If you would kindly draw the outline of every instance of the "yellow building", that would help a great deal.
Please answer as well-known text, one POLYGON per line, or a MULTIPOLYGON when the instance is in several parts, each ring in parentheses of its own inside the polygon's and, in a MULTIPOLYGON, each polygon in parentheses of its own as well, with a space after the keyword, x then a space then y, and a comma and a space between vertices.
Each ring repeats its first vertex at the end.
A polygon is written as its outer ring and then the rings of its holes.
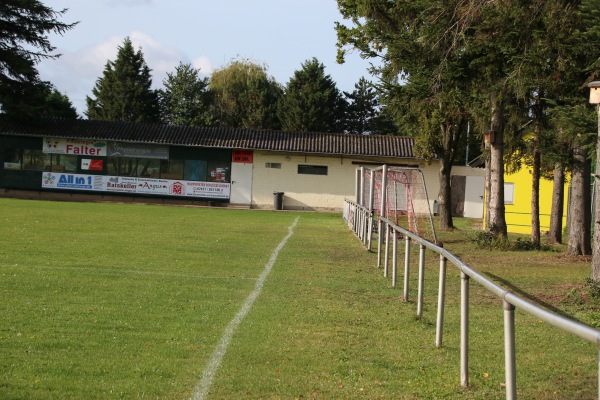
MULTIPOLYGON (((532 171, 530 167, 524 166, 519 171, 513 174, 505 174, 504 194, 505 198, 505 215, 508 232, 527 234, 531 234, 531 227, 532 171)), ((539 201, 540 223, 540 230, 542 234, 549 231, 552 202, 553 181, 548 179, 540 178, 539 201)), ((563 217, 563 228, 566 224, 568 199, 568 185, 565 181, 563 217)))

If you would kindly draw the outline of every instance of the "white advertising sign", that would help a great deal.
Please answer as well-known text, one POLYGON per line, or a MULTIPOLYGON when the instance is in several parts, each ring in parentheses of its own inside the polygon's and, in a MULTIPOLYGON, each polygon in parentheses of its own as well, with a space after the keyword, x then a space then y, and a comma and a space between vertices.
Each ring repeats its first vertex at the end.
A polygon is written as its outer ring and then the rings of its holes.
POLYGON ((103 141, 81 139, 72 139, 52 138, 46 137, 44 140, 43 153, 65 154, 99 156, 107 156, 107 143, 103 141))
POLYGON ((138 177, 123 177, 46 172, 42 176, 42 188, 77 190, 84 190, 110 192, 116 192, 138 194, 165 195, 222 199, 229 199, 231 186, 229 183, 176 180, 142 178, 138 177))

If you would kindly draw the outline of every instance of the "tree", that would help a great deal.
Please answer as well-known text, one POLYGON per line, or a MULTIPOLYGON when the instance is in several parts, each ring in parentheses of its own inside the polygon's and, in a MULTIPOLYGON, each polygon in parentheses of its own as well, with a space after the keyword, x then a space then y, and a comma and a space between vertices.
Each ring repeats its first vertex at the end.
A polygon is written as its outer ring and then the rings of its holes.
POLYGON ((344 92, 347 104, 345 123, 345 128, 346 132, 356 134, 396 134, 397 128, 390 117, 383 111, 380 102, 379 96, 372 83, 361 77, 359 81, 355 86, 355 90, 352 93, 344 92))
POLYGON ((208 89, 209 78, 200 78, 198 69, 193 68, 190 64, 179 64, 176 68, 175 73, 167 73, 167 78, 163 81, 164 89, 159 91, 161 114, 161 118, 163 122, 171 125, 182 126, 209 126, 214 122, 211 114, 212 102, 211 94, 208 89))
POLYGON ((450 54, 455 44, 447 32, 453 28, 453 8, 443 1, 408 1, 382 2, 374 0, 339 0, 338 5, 343 16, 352 21, 352 28, 337 23, 339 56, 338 61, 343 62, 344 46, 348 45, 360 51, 362 57, 381 57, 383 67, 372 71, 378 74, 385 92, 384 101, 402 131, 415 136, 417 154, 428 160, 436 158, 440 160, 440 191, 439 198, 440 228, 445 229, 453 228, 450 179, 452 166, 464 146, 467 117, 467 90, 469 86, 468 60, 458 52, 450 54))
POLYGON ((59 92, 51 83, 43 81, 35 82, 24 82, 18 86, 12 87, 19 92, 14 96, 7 98, 2 106, 3 110, 4 118, 17 121, 32 122, 44 117, 56 117, 72 119, 77 119, 78 115, 76 110, 67 96, 59 92))
MULTIPOLYGON (((549 29, 548 41, 555 44, 546 48, 553 50, 545 56, 556 60, 556 67, 548 75, 553 79, 545 85, 551 90, 547 93, 552 105, 549 111, 549 122, 555 134, 552 140, 558 148, 553 151, 551 160, 565 163, 564 147, 570 148, 572 177, 571 181, 567 251, 571 255, 591 255, 590 238, 591 220, 590 205, 590 187, 589 176, 590 162, 587 158, 597 134, 594 114, 589 107, 585 83, 597 77, 600 70, 600 61, 597 56, 600 52, 600 31, 597 11, 600 7, 600 0, 584 0, 576 2, 564 2, 565 6, 557 8, 548 23, 556 25, 560 29, 549 29)), ((594 275, 594 269, 592 265, 592 280, 594 275)))
POLYGON ((60 92, 50 84, 46 85, 43 85, 42 95, 44 96, 43 100, 43 107, 40 113, 42 116, 49 117, 56 117, 70 119, 75 119, 79 118, 76 110, 67 95, 60 92))
POLYGON ((40 81, 36 65, 41 59, 52 59, 59 58, 60 54, 52 54, 55 49, 51 44, 48 38, 48 33, 62 34, 73 28, 77 23, 66 24, 57 20, 68 10, 55 11, 36 0, 23 1, 19 0, 3 0, 0 4, 0 113, 7 114, 9 109, 13 117, 29 118, 35 116, 36 109, 27 107, 29 103, 28 96, 37 91, 40 81), (6 103, 19 104, 23 107, 13 107, 6 103))
POLYGON ((344 132, 343 119, 346 104, 330 75, 325 75, 325 66, 314 58, 303 63, 301 69, 295 71, 293 76, 286 85, 284 94, 282 98, 278 115, 284 130, 293 131, 336 132, 344 132))
POLYGON ((587 152, 585 148, 578 142, 573 150, 572 178, 571 181, 572 192, 570 204, 570 211, 571 209, 569 228, 569 234, 567 246, 567 254, 576 256, 581 255, 591 255, 590 232, 589 222, 591 219, 591 212, 590 207, 591 201, 589 189, 590 185, 590 170, 587 152))
POLYGON ((152 82, 151 71, 145 62, 141 49, 136 52, 133 47, 131 40, 127 37, 118 49, 116 61, 107 61, 102 77, 98 79, 92 93, 95 98, 86 97, 87 109, 85 113, 89 119, 102 120, 111 120, 129 122, 159 122, 159 108, 157 91, 151 89, 152 82))
POLYGON ((282 93, 281 87, 272 77, 268 76, 266 67, 247 60, 236 60, 221 69, 214 71, 210 79, 209 88, 214 100, 213 114, 219 126, 238 128, 271 129, 279 129, 280 125, 277 116, 277 105, 282 93))

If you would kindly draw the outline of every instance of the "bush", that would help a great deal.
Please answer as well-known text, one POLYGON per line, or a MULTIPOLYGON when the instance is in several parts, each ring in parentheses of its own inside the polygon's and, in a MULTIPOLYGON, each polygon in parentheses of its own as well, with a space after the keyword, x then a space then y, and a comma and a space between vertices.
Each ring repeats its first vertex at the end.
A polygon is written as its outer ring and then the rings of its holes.
POLYGON ((531 251, 553 251, 552 247, 548 245, 535 245, 529 240, 521 238, 517 238, 513 243, 507 238, 488 231, 480 231, 473 235, 472 240, 479 248, 493 250, 531 251))
POLYGON ((479 248, 486 249, 506 250, 510 248, 510 243, 507 238, 493 233, 488 231, 482 231, 474 233, 472 240, 479 248))
POLYGON ((592 280, 591 278, 587 278, 585 281, 587 286, 589 295, 593 298, 599 301, 600 297, 600 282, 592 280))

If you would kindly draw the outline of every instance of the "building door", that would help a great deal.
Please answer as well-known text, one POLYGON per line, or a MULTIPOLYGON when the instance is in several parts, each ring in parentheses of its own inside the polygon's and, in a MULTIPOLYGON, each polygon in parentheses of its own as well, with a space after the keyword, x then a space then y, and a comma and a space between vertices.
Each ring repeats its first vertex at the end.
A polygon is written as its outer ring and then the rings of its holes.
POLYGON ((252 195, 253 159, 251 151, 234 151, 233 155, 231 173, 231 182, 230 203, 235 204, 250 205, 252 200, 252 195))
POLYGON ((471 218, 483 218, 484 201, 485 177, 481 176, 467 176, 466 179, 464 208, 464 217, 471 218))

